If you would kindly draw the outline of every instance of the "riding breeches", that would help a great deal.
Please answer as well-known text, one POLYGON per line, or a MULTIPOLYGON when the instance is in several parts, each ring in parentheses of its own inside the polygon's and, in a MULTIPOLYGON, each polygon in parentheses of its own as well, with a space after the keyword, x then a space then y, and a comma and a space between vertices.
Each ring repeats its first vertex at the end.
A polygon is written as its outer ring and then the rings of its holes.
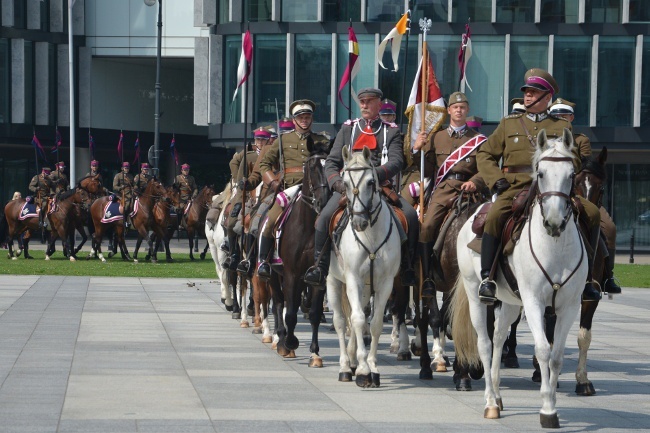
POLYGON ((434 242, 436 239, 440 228, 448 212, 448 207, 444 204, 432 201, 428 207, 423 219, 422 225, 420 229, 419 241, 424 243, 429 242, 434 242))
POLYGON ((599 210, 601 220, 600 224, 601 230, 604 235, 607 248, 612 249, 616 249, 616 226, 605 208, 601 206, 599 210))
POLYGON ((281 207, 276 201, 269 210, 267 214, 267 217, 263 227, 262 236, 269 238, 274 238, 274 228, 277 220, 280 216, 284 210, 282 206, 281 207))
POLYGON ((402 171, 400 186, 400 194, 412 207, 418 202, 417 197, 412 196, 409 190, 409 185, 414 182, 418 182, 420 179, 420 174, 418 166, 413 164, 402 171))
POLYGON ((251 216, 251 221, 249 231, 251 235, 257 238, 259 233, 260 220, 265 217, 268 212, 269 208, 273 205, 274 200, 274 196, 271 194, 266 197, 258 206, 253 209, 251 216))

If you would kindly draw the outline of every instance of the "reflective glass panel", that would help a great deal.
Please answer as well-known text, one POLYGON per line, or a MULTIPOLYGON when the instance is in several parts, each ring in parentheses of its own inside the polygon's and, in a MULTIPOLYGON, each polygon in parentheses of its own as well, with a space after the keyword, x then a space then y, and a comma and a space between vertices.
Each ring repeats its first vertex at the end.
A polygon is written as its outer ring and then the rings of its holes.
POLYGON ((570 37, 556 36, 554 40, 554 57, 553 74, 560 88, 559 96, 576 103, 574 125, 589 125, 590 94, 592 38, 587 36, 570 37))
POLYGON ((243 91, 239 91, 235 100, 233 102, 233 95, 237 85, 237 72, 241 50, 241 36, 226 36, 224 54, 225 59, 224 76, 224 87, 223 102, 225 123, 238 123, 242 121, 241 114, 241 105, 243 98, 243 91))
MULTIPOLYGON (((448 0, 431 0, 425 1, 421 0, 413 3, 415 3, 412 12, 412 22, 414 27, 419 29, 418 23, 420 18, 425 17, 432 20, 432 22, 448 22, 448 0)), ((401 1, 402 5, 405 2, 401 1)))
POLYGON ((44 31, 49 31, 49 21, 50 13, 49 15, 50 5, 50 0, 40 0, 40 29, 44 31))
POLYGON ((453 1, 452 21, 456 23, 466 23, 470 17, 472 22, 491 22, 492 18, 492 2, 488 0, 468 0, 464 1, 453 1))
POLYGON ((259 35, 255 37, 254 73, 255 81, 254 105, 255 109, 254 121, 258 122, 267 121, 276 122, 275 101, 277 99, 280 116, 285 112, 286 74, 286 35, 259 35))
POLYGON ((246 0, 244 6, 244 11, 245 21, 270 21, 272 17, 272 0, 246 0))
POLYGON ((579 0, 541 0, 541 23, 578 23, 578 6, 579 0))
POLYGON ((650 126, 650 36, 644 37, 641 79, 641 127, 650 126))
POLYGON ((325 21, 347 21, 351 20, 357 23, 361 18, 361 9, 360 0, 349 0, 345 1, 335 0, 324 0, 324 16, 325 21))
POLYGON ((507 96, 508 100, 515 97, 521 97, 522 93, 520 89, 523 83, 525 74, 527 70, 535 67, 548 70, 548 40, 546 36, 512 36, 510 46, 509 92, 507 96))
POLYGON ((7 39, 0 39, 0 124, 9 123, 9 96, 10 92, 9 85, 10 72, 9 49, 9 44, 7 39))
POLYGON ((229 22, 229 0, 217 0, 219 1, 218 6, 218 16, 219 24, 221 24, 229 22))
POLYGON ((445 35, 439 36, 427 36, 427 43, 433 66, 437 80, 445 100, 448 100, 449 95, 458 90, 459 79, 458 52, 460 48, 461 41, 461 37, 456 35, 453 36, 445 35))
MULTIPOLYGON (((355 91, 368 87, 374 87, 374 66, 373 62, 375 57, 374 40, 374 35, 357 35, 359 50, 359 70, 352 84, 355 91)), ((350 92, 350 86, 348 83, 341 92, 341 98, 346 106, 351 107, 351 115, 347 108, 337 99, 336 103, 337 111, 337 123, 341 123, 350 118, 355 118, 360 117, 360 113, 358 105, 351 99, 350 92)), ((337 63, 337 90, 344 72, 349 62, 349 47, 347 35, 340 34, 338 40, 337 63)))
POLYGON ((34 97, 35 78, 34 74, 35 72, 34 41, 25 41, 25 74, 24 78, 25 92, 25 124, 34 124, 34 97))
MULTIPOLYGON (((414 79, 419 60, 418 55, 418 41, 417 37, 410 37, 408 43, 408 58, 406 58, 406 44, 404 39, 402 43, 398 60, 399 68, 397 72, 395 72, 390 54, 386 53, 384 57, 384 65, 388 69, 379 68, 379 88, 383 91, 384 97, 395 101, 397 106, 397 123, 403 114, 414 79), (406 81, 403 80, 406 72, 406 81), (404 68, 405 62, 407 66, 404 68)), ((386 35, 381 35, 382 39, 386 35)), ((408 120, 404 120, 405 125, 408 120)))
POLYGON ((503 117, 504 89, 505 38, 501 36, 472 36, 473 54, 467 65, 466 76, 472 90, 466 89, 467 97, 472 102, 471 115, 482 117, 485 122, 498 122, 503 117))
POLYGON ((607 163, 608 177, 610 183, 607 190, 612 199, 606 201, 606 206, 616 224, 617 232, 616 243, 619 248, 629 248, 632 234, 634 237, 634 244, 636 248, 650 246, 650 164, 611 164, 607 163))
POLYGON ((590 23, 621 23, 621 4, 622 0, 585 0, 585 22, 590 23))
POLYGON ((49 117, 48 121, 50 125, 56 124, 56 114, 58 109, 57 104, 58 87, 57 74, 57 46, 54 44, 48 44, 48 51, 49 73, 48 81, 49 83, 48 89, 49 93, 49 117))
POLYGON ((650 2, 646 0, 630 0, 629 13, 629 22, 650 22, 650 2))
POLYGON ((634 69, 635 37, 600 37, 599 49, 598 75, 600 83, 597 94, 597 126, 632 126, 632 117, 634 85, 634 69))
POLYGON ((502 23, 525 22, 534 22, 535 12, 534 10, 535 6, 535 0, 496 0, 496 21, 502 23))
POLYGON ((14 23, 13 27, 19 29, 26 29, 26 6, 27 0, 14 0, 14 23))
POLYGON ((318 4, 318 0, 282 0, 282 21, 296 22, 317 21, 318 4))
POLYGON ((331 35, 316 35, 302 34, 295 37, 295 66, 294 99, 309 99, 315 102, 316 108, 313 121, 321 123, 331 123, 331 60, 332 40, 331 35))

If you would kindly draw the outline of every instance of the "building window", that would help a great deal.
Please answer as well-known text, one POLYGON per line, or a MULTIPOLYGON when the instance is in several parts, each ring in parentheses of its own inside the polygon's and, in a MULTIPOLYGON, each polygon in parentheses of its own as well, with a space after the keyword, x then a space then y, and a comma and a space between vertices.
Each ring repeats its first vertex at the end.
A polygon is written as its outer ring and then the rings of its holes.
POLYGON ((19 29, 26 29, 26 0, 14 0, 14 23, 13 27, 19 29))
MULTIPOLYGON (((384 64, 388 69, 379 68, 379 86, 383 93, 385 98, 393 100, 397 106, 397 122, 400 122, 400 113, 404 112, 406 108, 404 104, 408 103, 408 99, 419 61, 418 56, 418 39, 416 36, 409 38, 408 49, 408 59, 406 59, 406 43, 402 42, 399 57, 399 69, 395 73, 389 53, 391 51, 388 48, 384 57, 384 64), (404 95, 403 102, 401 97, 403 84, 404 84, 404 95), (404 83, 404 74, 406 74, 406 80, 404 83), (408 62, 405 68, 405 61, 409 61, 408 62)), ((382 39, 386 35, 381 35, 382 39)))
POLYGON ((9 89, 10 77, 10 67, 9 44, 7 39, 0 39, 0 124, 10 123, 9 101, 10 87, 9 89))
POLYGON ((48 44, 48 68, 49 72, 48 83, 48 91, 49 113, 48 124, 52 125, 56 124, 56 114, 58 110, 57 104, 58 92, 58 76, 57 53, 57 46, 54 44, 48 44))
POLYGON ((587 36, 570 37, 556 36, 554 40, 553 55, 554 60, 553 75, 560 88, 560 96, 576 103, 574 125, 589 125, 589 113, 591 96, 590 92, 592 51, 592 38, 587 36))
POLYGON ((629 13, 629 22, 650 22, 650 3, 646 0, 630 0, 629 13))
MULTIPOLYGON (((442 93, 446 101, 450 94, 458 90, 459 81, 458 52, 460 48, 461 41, 461 37, 456 35, 452 36, 445 35, 443 36, 428 36, 427 43, 436 77, 442 93)), ((469 84, 470 88, 474 84, 470 78, 469 84)), ((471 95, 470 89, 466 89, 467 94, 471 95)))
POLYGON ((347 21, 351 20, 357 22, 361 20, 361 9, 360 0, 349 0, 345 1, 335 0, 324 0, 324 16, 325 21, 347 21))
POLYGON ((534 22, 535 14, 535 1, 527 0, 496 0, 496 21, 500 23, 529 22, 534 22))
POLYGON ((650 223, 650 165, 646 164, 608 164, 608 177, 611 183, 606 199, 610 196, 615 199, 605 201, 610 204, 609 211, 616 223, 618 233, 617 238, 617 247, 622 248, 629 247, 633 228, 635 228, 635 247, 650 245, 650 240, 648 227, 650 223))
POLYGON ((599 47, 598 79, 600 83, 597 94, 597 126, 631 126, 634 96, 634 73, 635 37, 600 37, 599 47))
POLYGON ((509 76, 510 80, 507 98, 508 102, 511 98, 522 96, 521 87, 524 81, 524 76, 527 70, 535 67, 548 70, 548 38, 545 36, 540 37, 536 36, 512 36, 510 44, 510 55, 509 76))
POLYGON ((643 51, 641 77, 641 113, 640 126, 645 127, 650 126, 650 36, 645 36, 643 40, 643 51))
POLYGON ((35 56, 34 41, 25 41, 25 70, 24 80, 25 90, 25 124, 33 124, 35 115, 34 104, 35 94, 34 90, 35 86, 35 56))
POLYGON ((548 23, 578 23, 578 6, 579 0, 542 0, 541 5, 541 22, 548 23))
MULTIPOLYGON (((357 36, 359 48, 359 58, 360 66, 359 71, 352 83, 355 91, 368 87, 374 87, 374 72, 375 70, 373 62, 375 57, 374 34, 362 34, 357 36)), ((358 105, 351 99, 349 83, 341 92, 341 97, 344 103, 351 108, 351 114, 348 110, 340 101, 336 100, 337 114, 337 123, 341 123, 350 118, 355 118, 360 117, 360 113, 358 105)), ((337 90, 344 72, 348 64, 349 56, 348 40, 347 36, 341 34, 338 39, 337 62, 337 90)))
POLYGON ((45 31, 49 31, 50 27, 49 22, 50 24, 50 0, 40 0, 40 30, 45 31))
POLYGON ((320 123, 331 123, 331 60, 332 40, 331 35, 316 35, 302 34, 295 37, 295 66, 294 99, 309 99, 315 102, 316 108, 314 115, 314 121, 320 123))
POLYGON ((471 17, 471 22, 492 22, 492 1, 480 0, 467 0, 460 2, 453 2, 452 17, 452 21, 456 23, 466 23, 471 17))
POLYGON ((282 0, 282 21, 291 22, 304 22, 317 21, 318 17, 318 0, 282 0))
POLYGON ((585 22, 590 23, 621 23, 621 0, 585 0, 585 22))
POLYGON ((224 87, 223 102, 225 123, 238 123, 242 121, 241 112, 241 108, 244 95, 241 90, 233 102, 233 97, 237 84, 237 72, 241 50, 242 41, 240 36, 226 36, 224 54, 225 58, 224 79, 224 87))
POLYGON ((504 36, 472 36, 473 55, 467 65, 466 75, 473 91, 466 90, 468 97, 472 102, 472 114, 481 117, 487 122, 498 122, 503 117, 504 93, 504 84, 505 40, 504 36))
MULTIPOLYGON (((375 0, 367 2, 366 15, 368 22, 397 22, 406 11, 404 8, 404 0, 375 0)), ((420 5, 416 5, 414 10, 412 11, 415 15, 415 9, 419 9, 420 5)), ((414 23, 418 22, 412 17, 414 23)))
MULTIPOLYGON (((422 1, 416 2, 412 12, 412 21, 416 29, 419 29, 419 19, 425 17, 432 20, 432 22, 448 22, 448 0, 431 0, 426 2, 422 1)), ((402 0, 402 8, 404 3, 402 0)))
POLYGON ((272 0, 247 0, 244 5, 244 9, 245 21, 270 21, 272 18, 272 0))
POLYGON ((229 22, 229 5, 230 1, 228 0, 217 0, 219 1, 218 6, 218 19, 219 24, 223 24, 229 22))
POLYGON ((275 100, 277 99, 279 115, 282 116, 286 109, 285 105, 286 83, 286 35, 260 35, 255 37, 254 76, 254 105, 255 109, 254 120, 258 122, 272 122, 276 121, 275 100))

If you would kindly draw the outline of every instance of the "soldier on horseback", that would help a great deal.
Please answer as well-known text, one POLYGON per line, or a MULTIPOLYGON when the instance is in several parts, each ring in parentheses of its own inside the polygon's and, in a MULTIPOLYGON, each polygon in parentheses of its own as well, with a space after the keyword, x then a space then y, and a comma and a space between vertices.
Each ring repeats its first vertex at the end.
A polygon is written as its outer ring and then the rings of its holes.
POLYGON ((69 181, 67 176, 65 173, 65 169, 66 167, 64 162, 59 162, 55 165, 55 169, 49 176, 52 183, 54 189, 54 193, 58 195, 60 193, 69 190, 69 181))
MULTIPOLYGON (((329 140, 323 135, 311 131, 316 104, 310 100, 303 99, 292 102, 289 108, 294 126, 294 131, 283 135, 281 140, 275 142, 268 150, 260 161, 259 170, 262 175, 262 179, 271 191, 277 194, 290 188, 298 191, 303 179, 303 166, 309 155, 308 142, 326 147, 329 145, 329 140), (275 172, 276 167, 280 167, 281 172, 277 176, 275 172)), ((285 203, 280 203, 276 201, 268 212, 263 228, 260 242, 258 276, 263 279, 271 279, 271 268, 268 259, 275 243, 274 232, 276 221, 282 213, 285 203)))
MULTIPOLYGON (((501 234, 505 223, 512 212, 513 198, 532 183, 531 174, 533 170, 531 166, 532 149, 536 147, 537 134, 544 129, 549 138, 562 137, 564 128, 571 130, 571 124, 563 119, 548 115, 547 111, 553 95, 559 93, 559 88, 554 78, 547 72, 541 69, 534 68, 527 71, 524 78, 525 83, 521 88, 527 113, 512 114, 503 118, 497 128, 480 148, 477 157, 479 171, 488 186, 499 195, 487 214, 481 249, 481 283, 479 287, 479 297, 483 303, 491 304, 496 301, 496 285, 492 271, 494 262, 500 249, 501 234), (499 161, 503 157, 503 167, 499 167, 499 161)), ((600 231, 600 214, 596 206, 577 196, 584 209, 584 215, 589 228, 589 242, 593 249, 597 247, 600 231)), ((592 283, 592 268, 595 254, 589 254, 589 270, 583 294, 583 300, 590 301, 600 300, 601 293, 592 283)), ((574 148, 574 165, 577 173, 580 168, 580 159, 577 148, 574 148)))
MULTIPOLYGON (((608 250, 607 265, 605 272, 605 281, 603 291, 614 294, 621 294, 621 288, 617 283, 614 277, 614 272, 616 248, 616 226, 611 217, 603 205, 598 203, 601 219, 601 229, 608 250)), ((576 104, 565 99, 558 98, 551 106, 549 113, 554 116, 563 118, 572 123, 574 119, 574 110, 576 104)), ((574 134, 575 145, 578 147, 581 158, 585 158, 591 156, 592 152, 591 143, 589 137, 580 133, 574 134)))
POLYGON ((198 188, 193 176, 189 175, 190 165, 186 163, 181 165, 181 174, 176 176, 173 185, 180 191, 179 201, 182 213, 189 201, 195 199, 198 194, 198 188))
POLYGON ((136 197, 140 196, 145 190, 149 181, 153 176, 149 173, 150 168, 149 164, 145 162, 141 164, 141 172, 136 175, 133 179, 133 190, 136 197))
POLYGON ((116 174, 113 181, 113 190, 118 193, 118 197, 122 202, 125 227, 128 228, 131 223, 129 215, 132 206, 133 194, 134 180, 132 176, 129 172, 130 168, 129 162, 123 162, 121 172, 116 174))
POLYGON ((419 240, 419 252, 424 278, 422 285, 422 298, 429 298, 435 296, 435 287, 432 270, 432 253, 439 231, 452 203, 462 191, 470 193, 480 192, 485 188, 485 184, 476 167, 476 155, 480 145, 488 138, 467 126, 467 116, 469 109, 469 103, 465 94, 461 92, 455 92, 449 97, 447 110, 450 117, 450 123, 447 129, 441 130, 434 134, 427 143, 427 132, 420 132, 414 145, 414 150, 422 150, 417 154, 425 157, 425 178, 430 178, 433 191, 422 223, 419 240))
MULTIPOLYGON (((333 194, 319 216, 316 225, 314 254, 315 264, 307 270, 304 279, 307 284, 324 289, 325 282, 329 269, 331 249, 327 244, 330 219, 338 208, 341 197, 345 192, 345 186, 340 174, 344 164, 342 153, 343 147, 347 147, 351 152, 362 151, 364 147, 368 147, 372 154, 371 158, 381 186, 389 185, 392 180, 402 169, 404 160, 402 136, 396 124, 383 122, 379 116, 382 105, 383 91, 373 88, 368 88, 358 91, 362 118, 346 121, 338 133, 331 151, 325 163, 325 174, 333 194)), ((412 265, 415 257, 415 249, 418 237, 419 225, 416 210, 403 198, 398 196, 394 199, 402 209, 408 222, 408 243, 402 254, 402 283, 408 286, 416 283, 412 265)), ((397 224, 400 230, 402 224, 397 224)))
POLYGON ((40 208, 39 217, 39 227, 47 227, 47 220, 44 218, 48 199, 53 192, 52 189, 53 186, 50 178, 51 170, 49 167, 43 167, 41 174, 33 176, 29 185, 29 190, 33 192, 35 197, 35 204, 40 208))

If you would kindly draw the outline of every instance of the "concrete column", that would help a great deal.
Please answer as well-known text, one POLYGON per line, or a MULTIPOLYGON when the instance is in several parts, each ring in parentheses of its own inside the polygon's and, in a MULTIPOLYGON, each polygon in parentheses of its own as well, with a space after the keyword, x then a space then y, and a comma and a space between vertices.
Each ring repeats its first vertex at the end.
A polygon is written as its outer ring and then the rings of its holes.
MULTIPOLYGON (((67 6, 67 0, 54 0, 50 0, 50 32, 55 33, 59 33, 64 31, 63 26, 64 2, 65 1, 67 6)), ((67 15, 67 10, 65 12, 67 15)))
POLYGON ((217 2, 213 0, 194 0, 194 27, 207 27, 211 25, 217 24, 217 2))
POLYGON ((209 69, 209 38, 203 37, 197 37, 195 40, 194 65, 194 124, 201 125, 208 125, 208 91, 209 85, 208 81, 209 69))
POLYGON ((25 63, 25 41, 22 39, 11 39, 11 64, 12 90, 11 101, 12 111, 11 115, 12 123, 25 123, 25 63))
POLYGON ((231 21, 236 22, 242 22, 244 14, 243 13, 243 4, 244 2, 237 0, 230 0, 230 9, 231 21))
POLYGON ((223 55, 224 35, 210 35, 209 40, 209 75, 208 80, 209 84, 208 99, 208 124, 218 124, 223 123, 223 104, 222 100, 223 70, 223 55))
MULTIPOLYGON (((85 0, 75 0, 72 12, 73 12, 73 35, 85 35, 85 0)), ((68 4, 67 0, 64 0, 63 6, 63 10, 67 15, 67 10, 68 4)))
POLYGON ((78 75, 77 79, 78 85, 78 128, 89 128, 91 124, 91 81, 92 59, 91 48, 87 47, 78 47, 78 75))
POLYGON ((40 29, 41 7, 41 0, 27 0, 27 29, 37 30, 40 29))
POLYGON ((2 12, 2 16, 1 18, 2 26, 7 27, 14 27, 14 0, 1 0, 2 12))
POLYGON ((50 71, 49 52, 50 43, 45 42, 35 42, 35 69, 37 72, 35 75, 35 91, 38 101, 35 105, 35 125, 48 125, 50 116, 50 82, 49 78, 53 71, 50 71))
POLYGON ((57 101, 57 121, 59 126, 69 126, 70 121, 69 116, 70 111, 69 96, 68 58, 68 44, 57 45, 57 86, 58 90, 57 101))
POLYGON ((203 10, 204 0, 194 0, 194 11, 193 15, 194 21, 194 27, 203 27, 203 10))

